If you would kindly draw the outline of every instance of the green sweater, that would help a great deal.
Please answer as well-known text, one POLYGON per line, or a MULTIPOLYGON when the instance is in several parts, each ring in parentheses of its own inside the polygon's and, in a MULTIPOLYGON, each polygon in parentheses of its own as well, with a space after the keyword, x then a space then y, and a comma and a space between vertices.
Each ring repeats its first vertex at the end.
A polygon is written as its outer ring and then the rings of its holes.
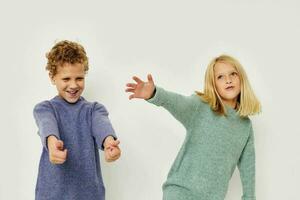
POLYGON ((224 200, 228 188, 228 184, 237 165, 238 166, 243 188, 243 200, 255 200, 255 158, 254 139, 251 121, 249 118, 241 118, 234 109, 227 107, 227 116, 221 116, 212 111, 209 105, 201 100, 201 97, 195 94, 187 97, 156 87, 156 92, 154 97, 147 101, 168 110, 186 129, 187 133, 183 144, 169 172, 167 180, 163 185, 164 200, 224 200))

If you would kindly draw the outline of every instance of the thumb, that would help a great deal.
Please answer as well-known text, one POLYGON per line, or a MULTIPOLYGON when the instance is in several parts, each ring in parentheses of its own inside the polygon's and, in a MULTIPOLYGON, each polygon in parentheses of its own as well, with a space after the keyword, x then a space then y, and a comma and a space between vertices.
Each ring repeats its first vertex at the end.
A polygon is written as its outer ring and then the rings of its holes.
POLYGON ((63 145, 64 147, 63 141, 59 140, 57 140, 55 144, 56 148, 60 150, 63 150, 63 145))
POLYGON ((115 147, 119 147, 118 146, 120 142, 119 140, 112 140, 114 141, 110 141, 107 146, 107 149, 111 149, 110 150, 115 147))
POLYGON ((149 83, 154 84, 154 82, 151 74, 148 74, 147 77, 149 83))
POLYGON ((112 142, 113 147, 114 146, 118 146, 120 143, 120 141, 118 140, 116 140, 112 142))

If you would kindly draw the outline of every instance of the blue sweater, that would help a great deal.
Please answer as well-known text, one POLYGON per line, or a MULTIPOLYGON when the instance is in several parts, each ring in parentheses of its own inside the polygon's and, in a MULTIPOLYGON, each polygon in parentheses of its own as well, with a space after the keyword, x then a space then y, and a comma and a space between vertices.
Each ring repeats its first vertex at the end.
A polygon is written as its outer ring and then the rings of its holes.
POLYGON ((106 137, 110 135, 116 138, 114 130, 108 118, 108 113, 104 106, 96 102, 93 103, 86 101, 82 96, 76 103, 72 104, 57 96, 49 101, 44 101, 36 105, 34 109, 34 115, 39 131, 38 131, 42 141, 43 147, 39 168, 36 190, 36 200, 105 200, 105 189, 103 183, 100 166, 99 155, 98 149, 103 149, 103 142, 106 137), (66 162, 60 165, 51 164, 49 160, 49 155, 47 147, 47 136, 54 135, 64 142, 64 146, 68 151, 66 162))

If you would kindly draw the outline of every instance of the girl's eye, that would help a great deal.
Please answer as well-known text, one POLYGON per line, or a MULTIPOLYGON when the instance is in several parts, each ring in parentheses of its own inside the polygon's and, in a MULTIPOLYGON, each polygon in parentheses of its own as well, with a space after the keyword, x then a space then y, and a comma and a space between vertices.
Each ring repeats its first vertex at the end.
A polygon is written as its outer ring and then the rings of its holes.
POLYGON ((237 73, 236 72, 232 72, 231 75, 233 76, 237 76, 237 73))
POLYGON ((216 78, 219 80, 223 78, 223 75, 221 75, 216 78))

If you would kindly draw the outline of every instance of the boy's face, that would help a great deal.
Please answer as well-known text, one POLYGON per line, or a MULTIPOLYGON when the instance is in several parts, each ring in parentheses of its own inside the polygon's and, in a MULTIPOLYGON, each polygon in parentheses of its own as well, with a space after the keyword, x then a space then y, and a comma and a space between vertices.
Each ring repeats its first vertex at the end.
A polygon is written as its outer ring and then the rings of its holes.
POLYGON ((224 103, 228 105, 236 105, 237 99, 241 91, 240 80, 239 75, 235 67, 230 64, 220 62, 215 64, 214 68, 215 80, 216 88, 218 93, 221 97, 224 103))
POLYGON ((63 65, 59 66, 58 65, 57 72, 53 77, 50 76, 52 84, 56 86, 58 93, 58 95, 70 103, 76 103, 80 97, 84 89, 85 81, 84 82, 85 77, 85 73, 83 64, 77 63, 76 64, 64 63, 63 65))

